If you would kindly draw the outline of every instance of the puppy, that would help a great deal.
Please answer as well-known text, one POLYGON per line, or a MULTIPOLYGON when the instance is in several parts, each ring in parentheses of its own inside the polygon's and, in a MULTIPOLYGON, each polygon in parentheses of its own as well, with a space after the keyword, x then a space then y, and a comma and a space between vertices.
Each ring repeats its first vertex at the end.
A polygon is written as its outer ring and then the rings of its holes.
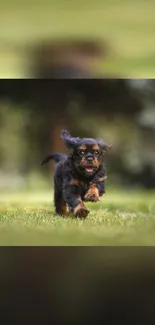
POLYGON ((113 146, 105 144, 101 139, 99 139, 72 137, 67 130, 62 130, 61 137, 67 146, 69 151, 67 155, 56 153, 58 154, 52 154, 48 156, 42 161, 42 165, 48 162, 52 159, 56 162, 54 177, 54 196, 55 210, 56 214, 63 216, 67 216, 67 205, 69 206, 70 212, 72 212, 74 217, 86 217, 89 212, 85 206, 83 201, 91 202, 95 202, 99 201, 99 197, 105 193, 105 170, 103 166, 104 154, 113 146))

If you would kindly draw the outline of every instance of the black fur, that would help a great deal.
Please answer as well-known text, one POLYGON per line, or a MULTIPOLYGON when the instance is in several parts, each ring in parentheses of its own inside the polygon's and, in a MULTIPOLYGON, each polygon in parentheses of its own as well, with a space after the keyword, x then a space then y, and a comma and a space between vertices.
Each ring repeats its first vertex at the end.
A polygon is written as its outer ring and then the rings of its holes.
POLYGON ((84 205, 82 201, 88 201, 95 202, 99 200, 99 196, 102 196, 105 191, 105 170, 103 164, 104 157, 104 153, 110 149, 112 145, 107 145, 100 139, 96 139, 86 138, 80 139, 79 137, 73 138, 68 131, 64 130, 61 133, 61 137, 65 142, 69 150, 68 155, 60 154, 53 154, 49 155, 43 160, 42 164, 49 162, 52 159, 57 163, 55 167, 54 180, 54 194, 55 210, 57 214, 62 215, 66 215, 66 204, 69 205, 70 211, 72 211, 75 216, 86 217, 89 212, 84 205), (93 148, 98 148, 98 150, 94 150, 93 148), (80 149, 84 147, 84 150, 80 149))
POLYGON ((41 163, 41 165, 45 165, 43 164, 50 162, 48 161, 53 160, 57 163, 59 162, 67 159, 67 155, 59 153, 54 153, 56 154, 49 154, 41 163))

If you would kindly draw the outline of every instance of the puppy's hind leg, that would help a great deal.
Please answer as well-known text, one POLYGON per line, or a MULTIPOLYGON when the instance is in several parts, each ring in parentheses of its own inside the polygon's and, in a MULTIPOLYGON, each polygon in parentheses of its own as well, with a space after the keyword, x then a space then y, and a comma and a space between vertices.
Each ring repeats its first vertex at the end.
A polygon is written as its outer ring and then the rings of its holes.
POLYGON ((66 207, 67 209, 66 203, 62 196, 62 193, 55 188, 54 193, 54 197, 55 209, 55 213, 61 216, 65 216, 67 215, 67 211, 66 207))

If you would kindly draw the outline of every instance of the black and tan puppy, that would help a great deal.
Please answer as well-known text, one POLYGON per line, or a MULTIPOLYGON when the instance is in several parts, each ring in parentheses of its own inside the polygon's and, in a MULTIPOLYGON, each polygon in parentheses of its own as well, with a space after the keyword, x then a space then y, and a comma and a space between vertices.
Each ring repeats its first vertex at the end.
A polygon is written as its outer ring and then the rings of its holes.
POLYGON ((106 144, 100 139, 72 137, 68 131, 64 130, 61 133, 61 137, 66 144, 69 150, 68 155, 59 154, 52 154, 48 156, 43 160, 42 165, 46 163, 52 159, 57 163, 56 165, 54 177, 54 194, 55 210, 57 214, 62 215, 67 215, 67 205, 69 206, 70 212, 72 212, 75 217, 86 217, 89 212, 84 205, 83 201, 95 202, 99 201, 99 197, 102 196, 105 191, 105 170, 103 166, 104 155, 112 146, 106 144))

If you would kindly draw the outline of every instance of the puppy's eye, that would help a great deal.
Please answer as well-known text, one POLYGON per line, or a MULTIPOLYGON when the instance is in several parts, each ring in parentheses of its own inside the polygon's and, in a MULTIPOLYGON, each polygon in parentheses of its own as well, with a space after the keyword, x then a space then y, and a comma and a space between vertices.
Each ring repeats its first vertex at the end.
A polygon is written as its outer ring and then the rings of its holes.
POLYGON ((79 153, 82 157, 85 153, 85 151, 81 150, 79 150, 79 153))
POLYGON ((97 150, 93 152, 95 153, 94 154, 97 156, 101 153, 97 150))

